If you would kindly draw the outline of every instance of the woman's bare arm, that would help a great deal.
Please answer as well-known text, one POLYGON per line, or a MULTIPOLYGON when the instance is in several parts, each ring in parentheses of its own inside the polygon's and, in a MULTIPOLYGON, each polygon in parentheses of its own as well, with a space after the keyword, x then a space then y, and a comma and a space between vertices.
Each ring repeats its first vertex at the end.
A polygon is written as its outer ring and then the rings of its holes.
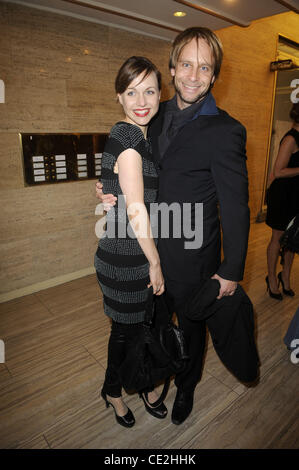
POLYGON ((118 158, 118 169, 119 181, 122 191, 126 198, 126 203, 128 215, 132 228, 141 247, 150 265, 150 279, 153 286, 154 293, 159 295, 163 293, 164 289, 164 280, 162 274, 160 263, 160 259, 156 248, 152 234, 149 217, 144 202, 144 190, 142 170, 142 162, 140 154, 135 149, 129 149, 122 152, 118 158))

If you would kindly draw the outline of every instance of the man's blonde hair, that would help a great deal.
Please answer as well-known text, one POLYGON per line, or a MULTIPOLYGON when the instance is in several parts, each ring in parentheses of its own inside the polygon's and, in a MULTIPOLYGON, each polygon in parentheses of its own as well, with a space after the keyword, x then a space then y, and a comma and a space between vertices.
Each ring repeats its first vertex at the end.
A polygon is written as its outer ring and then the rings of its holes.
POLYGON ((210 29, 203 27, 192 27, 185 30, 178 34, 173 43, 171 53, 170 51, 169 69, 175 69, 180 55, 183 47, 194 39, 204 39, 211 48, 214 60, 214 75, 216 80, 220 72, 221 65, 223 56, 223 52, 222 45, 219 39, 210 29))

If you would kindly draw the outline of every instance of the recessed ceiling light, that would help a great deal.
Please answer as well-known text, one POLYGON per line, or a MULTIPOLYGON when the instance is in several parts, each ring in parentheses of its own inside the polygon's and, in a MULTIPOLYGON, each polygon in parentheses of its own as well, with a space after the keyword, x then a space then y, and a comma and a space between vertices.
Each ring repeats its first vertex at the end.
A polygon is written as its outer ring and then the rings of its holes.
POLYGON ((186 13, 181 11, 176 11, 173 15, 177 17, 182 17, 186 16, 186 13))

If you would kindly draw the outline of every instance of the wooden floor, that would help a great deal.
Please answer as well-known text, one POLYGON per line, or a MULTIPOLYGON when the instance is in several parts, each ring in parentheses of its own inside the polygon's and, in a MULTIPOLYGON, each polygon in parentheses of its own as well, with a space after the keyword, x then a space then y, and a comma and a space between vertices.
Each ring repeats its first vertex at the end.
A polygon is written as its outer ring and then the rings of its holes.
POLYGON ((261 362, 261 379, 257 386, 249 388, 238 382, 221 364, 213 349, 210 338, 205 363, 203 377, 196 390, 193 412, 182 425, 176 426, 171 423, 170 415, 175 393, 173 382, 166 400, 169 410, 167 418, 161 422, 145 412, 142 402, 136 395, 124 396, 135 415, 136 423, 132 429, 125 430, 116 424, 111 407, 107 410, 99 394, 105 371, 109 323, 103 313, 99 287, 93 275, 7 302, 0 305, 0 338, 5 341, 6 363, 0 365, 0 447, 38 449, 47 448, 142 449, 205 449, 238 449, 283 448, 294 449, 299 447, 299 365, 291 362, 289 353, 283 343, 283 338, 291 319, 299 304, 299 257, 296 255, 292 276, 292 287, 298 294, 293 298, 285 297, 282 303, 269 298, 265 290, 265 253, 270 231, 264 224, 254 224, 251 228, 249 250, 244 281, 242 283, 255 306, 258 346, 261 362))

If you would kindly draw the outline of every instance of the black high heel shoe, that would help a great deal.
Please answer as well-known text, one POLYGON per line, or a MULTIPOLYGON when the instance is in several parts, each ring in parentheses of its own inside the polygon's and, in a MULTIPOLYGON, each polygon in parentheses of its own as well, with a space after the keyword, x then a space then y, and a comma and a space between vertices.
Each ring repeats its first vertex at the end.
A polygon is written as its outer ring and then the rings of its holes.
POLYGON ((287 290, 284 286, 284 282, 282 278, 282 273, 281 271, 278 275, 278 288, 280 284, 282 285, 283 293, 288 296, 292 296, 291 297, 295 296, 295 292, 291 289, 287 290))
POLYGON ((283 297, 281 293, 279 293, 277 294, 272 292, 270 288, 268 276, 267 275, 265 279, 267 286, 267 291, 269 291, 269 296, 277 300, 283 301, 283 297))
POLYGON ((107 408, 111 405, 113 407, 115 415, 116 421, 121 425, 128 428, 132 427, 135 423, 135 419, 131 410, 128 407, 128 413, 127 411, 126 415, 122 416, 117 415, 116 411, 112 403, 107 400, 107 398, 106 394, 102 389, 101 394, 102 398, 104 399, 106 404, 106 408, 107 408))
POLYGON ((146 392, 142 392, 138 394, 142 399, 144 403, 146 411, 153 416, 159 419, 164 419, 167 415, 168 411, 166 407, 163 402, 156 405, 156 403, 160 401, 158 399, 157 402, 151 403, 149 403, 148 398, 148 393, 146 392))

